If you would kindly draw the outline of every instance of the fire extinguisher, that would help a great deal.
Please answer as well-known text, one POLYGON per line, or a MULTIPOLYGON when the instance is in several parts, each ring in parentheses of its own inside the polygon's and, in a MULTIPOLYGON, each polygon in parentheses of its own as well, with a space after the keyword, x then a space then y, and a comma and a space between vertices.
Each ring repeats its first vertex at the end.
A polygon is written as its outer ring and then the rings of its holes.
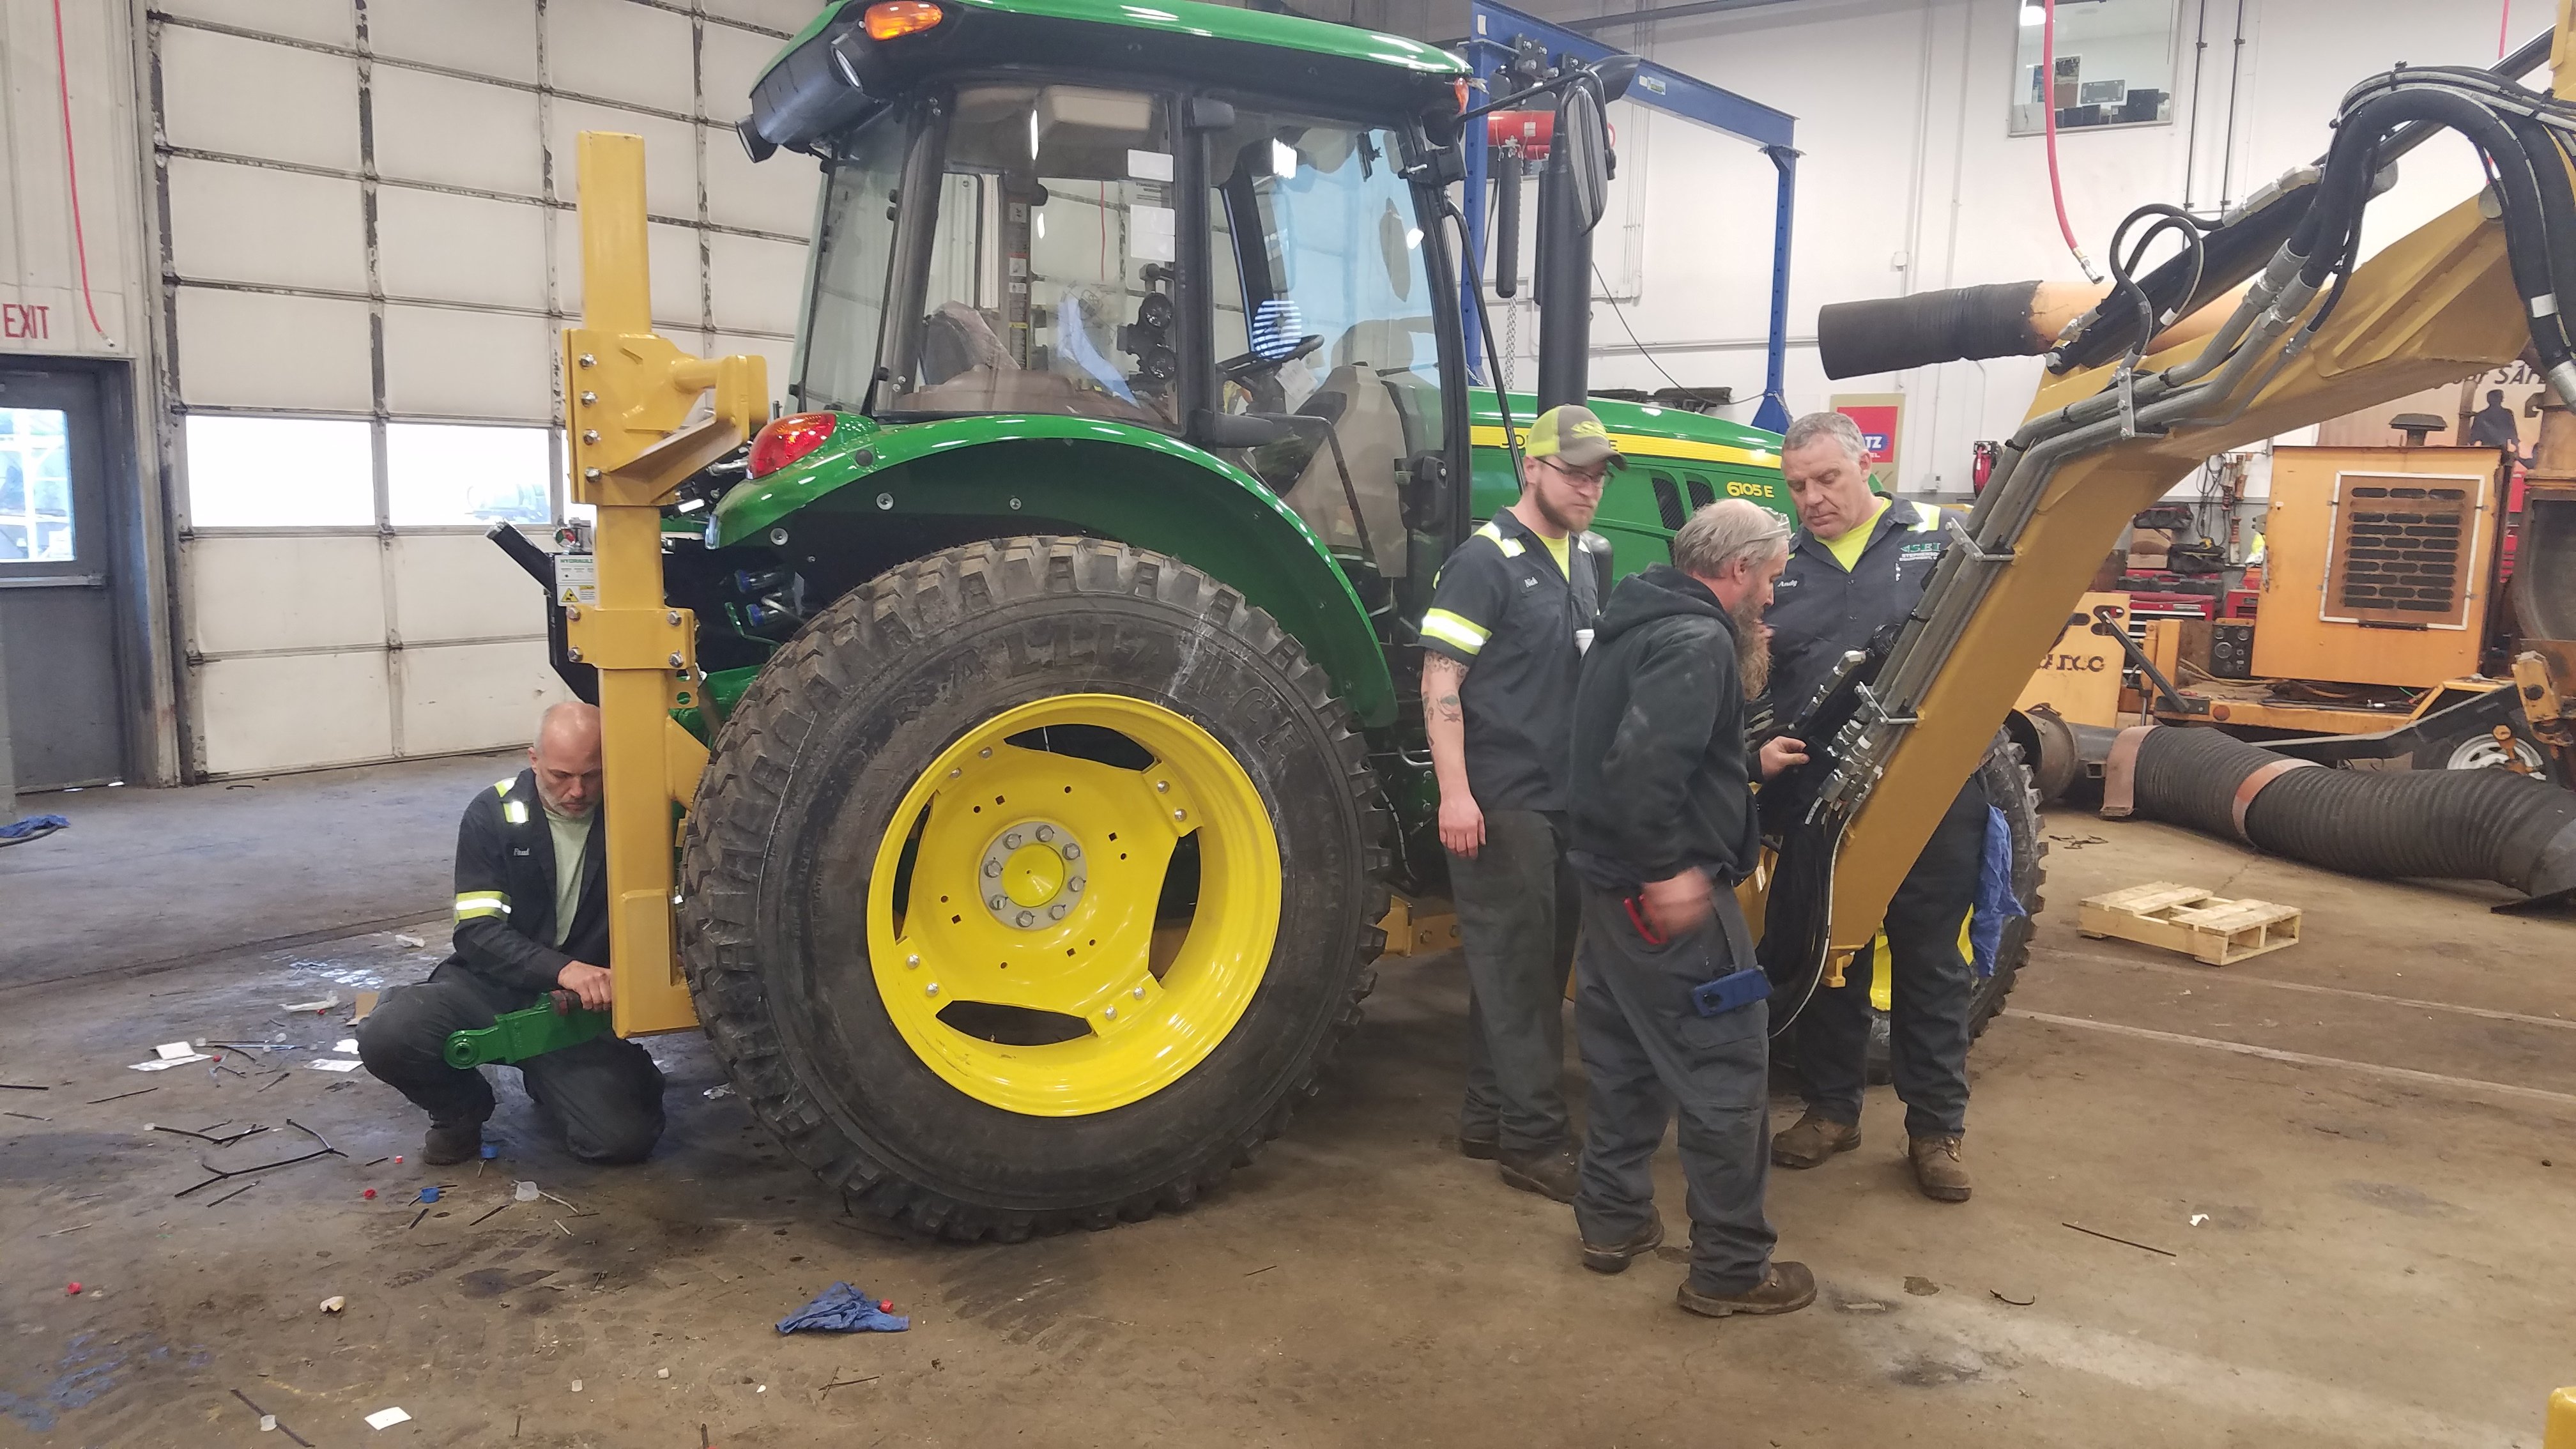
POLYGON ((1991 478, 2000 454, 2001 444, 1995 441, 1978 441, 1973 444, 1972 492, 1980 495, 1991 478))

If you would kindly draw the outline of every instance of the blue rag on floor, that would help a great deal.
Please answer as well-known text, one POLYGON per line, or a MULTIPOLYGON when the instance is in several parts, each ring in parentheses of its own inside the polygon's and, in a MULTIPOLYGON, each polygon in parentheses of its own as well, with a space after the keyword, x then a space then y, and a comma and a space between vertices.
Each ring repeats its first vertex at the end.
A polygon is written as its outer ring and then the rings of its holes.
POLYGON ((909 1329, 909 1317, 891 1314, 878 1309, 877 1300, 843 1282, 836 1282, 805 1307, 775 1324, 780 1334, 809 1330, 849 1332, 854 1331, 900 1332, 909 1329))
POLYGON ((0 824, 0 843, 11 843, 38 838, 67 827, 70 823, 66 817, 56 814, 30 816, 8 824, 0 824))

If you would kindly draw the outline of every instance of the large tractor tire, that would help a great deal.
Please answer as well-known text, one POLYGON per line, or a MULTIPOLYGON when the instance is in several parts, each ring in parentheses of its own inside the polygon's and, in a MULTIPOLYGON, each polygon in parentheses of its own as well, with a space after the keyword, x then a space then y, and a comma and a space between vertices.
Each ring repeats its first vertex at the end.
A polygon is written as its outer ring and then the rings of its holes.
POLYGON ((1093 538, 1021 537, 955 547, 886 573, 827 608, 771 660, 723 726, 692 812, 682 862, 681 951, 701 1022, 754 1116, 856 1209, 960 1241, 1099 1226, 1188 1205, 1279 1134, 1358 1015, 1383 938, 1387 817, 1351 717, 1297 643, 1232 589, 1172 558, 1093 538))

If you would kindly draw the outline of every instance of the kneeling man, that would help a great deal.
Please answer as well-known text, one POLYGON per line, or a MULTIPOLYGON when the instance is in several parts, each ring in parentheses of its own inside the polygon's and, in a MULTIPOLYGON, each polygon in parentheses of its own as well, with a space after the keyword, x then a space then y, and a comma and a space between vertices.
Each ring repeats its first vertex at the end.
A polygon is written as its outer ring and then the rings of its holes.
MULTIPOLYGON (((425 982, 393 990, 357 1028, 365 1067, 430 1114, 423 1161, 440 1166, 475 1158, 496 1099, 480 1070, 450 1068, 442 1055, 450 1033, 492 1026, 498 1015, 528 1007, 558 989, 574 992, 586 1008, 605 1011, 611 1004, 604 833, 598 823, 602 776, 600 712, 589 704, 563 703, 544 712, 527 770, 478 793, 465 811, 457 847, 454 949, 425 982)), ((558 1126, 572 1155, 597 1164, 641 1161, 663 1129, 662 1075, 640 1044, 605 1035, 516 1063, 528 1093, 558 1126)))

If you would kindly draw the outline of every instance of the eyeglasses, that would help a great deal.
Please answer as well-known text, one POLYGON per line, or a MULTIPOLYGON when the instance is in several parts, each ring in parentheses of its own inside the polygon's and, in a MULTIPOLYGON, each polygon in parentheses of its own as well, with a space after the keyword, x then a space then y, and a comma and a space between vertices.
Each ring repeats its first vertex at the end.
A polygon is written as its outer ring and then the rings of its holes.
POLYGON ((1594 469, 1579 469, 1567 466, 1553 457, 1542 457, 1539 461, 1581 486, 1598 487, 1605 484, 1608 467, 1606 463, 1594 469))

